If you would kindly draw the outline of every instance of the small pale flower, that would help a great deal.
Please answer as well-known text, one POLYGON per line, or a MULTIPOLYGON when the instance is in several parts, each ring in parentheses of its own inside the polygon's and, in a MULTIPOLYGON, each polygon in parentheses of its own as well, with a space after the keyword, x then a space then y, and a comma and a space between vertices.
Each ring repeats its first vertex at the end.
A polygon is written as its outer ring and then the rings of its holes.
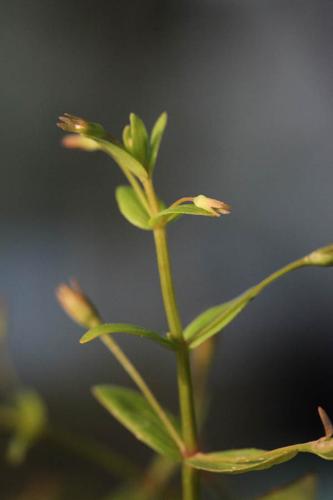
POLYGON ((96 326, 102 322, 98 312, 94 306, 83 292, 75 280, 71 280, 70 285, 64 284, 59 285, 56 291, 57 299, 64 310, 71 318, 73 320, 82 326, 89 328, 96 326))
POLYGON ((65 114, 59 117, 59 121, 56 125, 63 130, 68 132, 79 133, 84 133, 88 130, 89 126, 88 122, 82 118, 66 113, 65 114))
POLYGON ((222 201, 207 197, 204 195, 199 195, 195 197, 194 196, 193 201, 194 205, 205 210, 206 210, 218 218, 221 214, 226 215, 231 212, 231 206, 226 203, 222 201))
POLYGON ((310 254, 304 258, 305 262, 308 265, 323 266, 333 266, 333 244, 320 248, 314 251, 310 254))

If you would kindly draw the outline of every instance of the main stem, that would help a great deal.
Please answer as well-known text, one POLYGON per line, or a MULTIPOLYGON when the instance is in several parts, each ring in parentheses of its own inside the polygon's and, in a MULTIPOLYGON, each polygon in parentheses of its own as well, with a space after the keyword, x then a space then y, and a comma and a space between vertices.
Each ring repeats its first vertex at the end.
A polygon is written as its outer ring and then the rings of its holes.
MULTIPOLYGON (((177 353, 177 377, 182 431, 182 435, 186 448, 186 455, 190 455, 196 452, 198 448, 197 434, 195 413, 192 380, 188 346, 184 342, 182 325, 176 301, 167 239, 165 227, 161 225, 154 229, 154 236, 161 289, 165 311, 171 336, 178 341, 179 347, 177 353)), ((182 472, 183 500, 198 500, 200 492, 199 477, 198 471, 183 463, 182 472)), ((158 214, 159 208, 158 203, 151 179, 145 183, 145 189, 148 201, 151 209, 152 215, 158 214)))

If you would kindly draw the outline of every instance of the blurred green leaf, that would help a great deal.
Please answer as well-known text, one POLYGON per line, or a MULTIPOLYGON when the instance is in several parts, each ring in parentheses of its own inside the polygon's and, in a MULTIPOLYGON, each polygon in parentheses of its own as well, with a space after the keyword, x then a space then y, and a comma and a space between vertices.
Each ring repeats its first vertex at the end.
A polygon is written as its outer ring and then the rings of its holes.
POLYGON ((206 210, 202 209, 190 204, 185 204, 183 205, 179 205, 175 207, 166 208, 160 212, 155 216, 151 218, 149 222, 151 227, 152 227, 157 223, 164 219, 168 223, 183 215, 195 215, 211 217, 215 217, 214 215, 206 210))
POLYGON ((132 147, 132 141, 130 125, 126 125, 123 130, 122 136, 123 142, 124 145, 127 151, 131 153, 132 147))
POLYGON ((150 151, 149 168, 149 172, 152 173, 154 169, 158 155, 160 146, 162 139, 167 123, 167 113, 163 112, 159 117, 155 123, 152 130, 150 138, 150 151))
POLYGON ((89 342, 103 335, 109 334, 120 333, 124 333, 132 335, 146 338, 154 341, 172 350, 176 348, 173 342, 170 340, 161 336, 155 332, 135 325, 130 324, 112 323, 100 325, 91 329, 87 332, 81 337, 80 342, 82 344, 89 342))
POLYGON ((116 190, 116 200, 120 211, 125 218, 125 219, 135 226, 145 230, 151 230, 149 223, 149 216, 144 208, 141 203, 133 189, 129 186, 119 186, 116 190))
POLYGON ((187 459, 187 463, 194 468, 218 473, 235 474, 245 473, 250 471, 267 469, 273 466, 290 460, 296 456, 300 452, 314 454, 326 460, 333 460, 333 439, 324 437, 315 441, 282 447, 274 450, 268 451, 252 448, 248 449, 230 450, 221 452, 205 453, 198 453, 187 459))
POLYGON ((239 296, 227 302, 208 309, 195 318, 184 330, 184 336, 191 348, 195 348, 212 336, 218 333, 226 327, 253 299, 263 291, 265 287, 280 277, 291 271, 304 266, 304 260, 300 259, 280 269, 272 274, 255 286, 249 289, 239 296))
POLYGON ((176 445, 169 435, 158 417, 151 408, 144 397, 136 391, 130 389, 109 385, 101 385, 93 387, 93 393, 97 400, 125 427, 134 434, 137 439, 143 442, 160 454, 166 456, 175 461, 181 460, 180 454, 176 445))
POLYGON ((302 478, 283 487, 276 489, 265 495, 260 497, 260 500, 315 500, 316 496, 317 482, 315 475, 308 475, 302 478))
POLYGON ((138 116, 131 112, 130 117, 130 122, 131 144, 131 151, 133 155, 139 160, 141 164, 145 165, 147 163, 148 141, 148 134, 145 126, 142 120, 138 116))
POLYGON ((7 460, 14 465, 20 464, 24 459, 28 450, 41 435, 44 431, 47 419, 45 406, 36 392, 32 391, 25 391, 17 394, 15 400, 15 420, 13 424, 14 429, 14 433, 9 443, 7 451, 7 460))
POLYGON ((102 150, 111 156, 114 160, 121 168, 129 171, 140 179, 145 180, 148 176, 147 172, 142 164, 133 156, 128 152, 121 146, 115 143, 108 141, 104 139, 96 139, 101 146, 102 150))

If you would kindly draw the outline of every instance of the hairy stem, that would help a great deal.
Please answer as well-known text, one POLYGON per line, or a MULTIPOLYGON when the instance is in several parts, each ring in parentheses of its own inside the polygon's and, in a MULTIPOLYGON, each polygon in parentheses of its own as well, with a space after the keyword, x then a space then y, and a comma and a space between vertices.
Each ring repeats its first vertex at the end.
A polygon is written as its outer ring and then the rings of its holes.
MULTIPOLYGON (((179 341, 179 348, 177 352, 177 377, 182 430, 182 435, 186 448, 186 455, 190 455, 196 452, 198 447, 196 423, 189 351, 183 337, 183 331, 176 301, 170 260, 165 226, 161 225, 154 228, 154 236, 163 302, 170 332, 170 336, 179 341)), ((182 472, 183 500, 197 500, 199 497, 199 474, 196 470, 183 463, 182 472)), ((150 178, 144 185, 148 201, 153 215, 157 214, 159 210, 158 205, 158 201, 150 178)))

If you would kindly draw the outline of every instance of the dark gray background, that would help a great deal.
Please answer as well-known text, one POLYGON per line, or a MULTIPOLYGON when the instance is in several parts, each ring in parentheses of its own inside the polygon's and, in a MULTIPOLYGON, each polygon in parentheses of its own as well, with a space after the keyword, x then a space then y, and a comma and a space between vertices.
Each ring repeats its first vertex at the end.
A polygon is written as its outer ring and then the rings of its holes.
MULTIPOLYGON (((157 186, 166 203, 184 195, 204 193, 232 203, 233 215, 218 220, 186 218, 170 227, 170 239, 179 301, 185 323, 204 308, 235 296, 282 265, 332 241, 333 75, 333 2, 328 0, 194 1, 24 1, 1 2, 0 33, 1 95, 0 291, 9 308, 10 349, 18 371, 25 384, 35 386, 45 398, 54 421, 93 435, 100 436, 136 457, 148 457, 148 453, 99 408, 88 391, 95 382, 128 383, 122 371, 98 342, 82 347, 77 342, 82 331, 66 318, 54 300, 55 285, 75 275, 109 321, 136 323, 165 331, 151 236, 128 225, 119 214, 114 198, 114 188, 123 181, 117 167, 104 155, 67 151, 60 147, 61 133, 55 126, 57 116, 66 111, 100 122, 118 136, 131 110, 140 115, 150 127, 160 111, 168 110, 169 123, 156 173, 157 186)), ((320 403, 333 415, 332 377, 333 331, 332 301, 333 271, 307 268, 273 285, 228 328, 221 339, 211 379, 214 401, 206 433, 206 449, 254 446, 268 448, 320 436, 321 430, 315 407, 320 403)), ((171 355, 141 340, 124 338, 120 340, 163 402, 176 410, 174 363, 171 355)), ((310 457, 269 471, 227 481, 244 500, 270 486, 310 470, 321 472, 321 498, 330 498, 331 465, 310 457)), ((62 470, 62 456, 57 456, 52 471, 62 470)))

